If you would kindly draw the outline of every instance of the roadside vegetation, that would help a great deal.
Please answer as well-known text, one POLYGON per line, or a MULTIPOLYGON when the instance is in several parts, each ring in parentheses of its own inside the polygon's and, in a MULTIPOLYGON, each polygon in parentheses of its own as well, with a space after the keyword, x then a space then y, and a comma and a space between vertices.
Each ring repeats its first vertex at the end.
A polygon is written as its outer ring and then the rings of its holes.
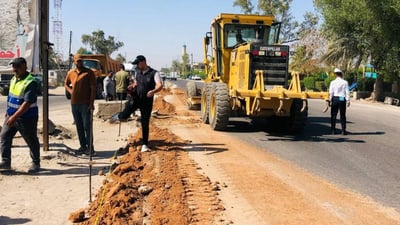
POLYGON ((398 36, 400 29, 400 2, 393 0, 376 1, 372 0, 313 0, 315 12, 306 12, 303 21, 296 21, 290 13, 293 0, 263 0, 253 1, 235 0, 233 4, 241 8, 243 13, 268 14, 274 14, 282 24, 282 43, 290 44, 292 49, 290 68, 300 72, 303 77, 303 85, 309 89, 324 90, 328 85, 333 67, 340 67, 345 73, 345 78, 350 84, 357 82, 357 91, 372 91, 372 99, 381 101, 385 95, 391 95, 395 97, 400 97, 398 92, 399 80, 400 40, 398 36), (378 74, 376 78, 365 76, 366 65, 373 65, 372 71, 378 74))

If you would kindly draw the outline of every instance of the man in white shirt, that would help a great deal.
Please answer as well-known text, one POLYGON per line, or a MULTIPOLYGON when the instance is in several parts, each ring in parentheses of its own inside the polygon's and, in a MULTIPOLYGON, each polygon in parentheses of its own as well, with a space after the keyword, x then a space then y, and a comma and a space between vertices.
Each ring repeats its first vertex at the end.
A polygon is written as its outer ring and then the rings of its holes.
POLYGON ((331 82, 329 87, 329 91, 331 108, 331 130, 332 134, 336 134, 336 119, 338 111, 340 111, 340 119, 342 130, 342 135, 347 135, 346 126, 346 104, 348 108, 350 105, 350 96, 348 82, 343 79, 343 72, 339 69, 335 67, 334 72, 335 76, 336 74, 336 79, 331 82))
POLYGON ((113 71, 110 70, 105 78, 104 77, 103 84, 103 96, 106 101, 110 101, 114 100, 116 96, 115 91, 115 81, 113 78, 113 71))

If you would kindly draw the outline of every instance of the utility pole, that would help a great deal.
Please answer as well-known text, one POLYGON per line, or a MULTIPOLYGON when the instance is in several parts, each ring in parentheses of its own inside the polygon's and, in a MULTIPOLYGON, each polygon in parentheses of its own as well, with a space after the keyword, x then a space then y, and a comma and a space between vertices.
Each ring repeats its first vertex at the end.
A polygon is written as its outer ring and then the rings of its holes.
POLYGON ((49 151, 48 122, 49 118, 48 105, 49 101, 48 100, 48 57, 49 49, 52 44, 49 41, 49 0, 39 0, 39 31, 40 37, 39 35, 40 63, 42 65, 43 75, 43 113, 42 111, 43 119, 43 151, 49 151))

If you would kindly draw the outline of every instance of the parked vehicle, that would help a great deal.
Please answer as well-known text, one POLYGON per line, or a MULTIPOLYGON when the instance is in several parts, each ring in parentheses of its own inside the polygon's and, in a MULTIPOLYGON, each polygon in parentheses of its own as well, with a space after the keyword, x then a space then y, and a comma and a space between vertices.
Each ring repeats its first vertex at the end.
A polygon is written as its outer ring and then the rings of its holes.
MULTIPOLYGON (((10 81, 14 75, 15 74, 11 74, 7 73, 8 74, 0 74, 0 94, 4 96, 7 96, 9 92, 10 81)), ((41 96, 43 92, 42 74, 32 74, 35 78, 36 83, 37 81, 38 87, 38 95, 41 96)))
MULTIPOLYGON (((83 65, 88 68, 92 70, 95 74, 97 79, 96 84, 96 98, 100 99, 104 97, 102 95, 103 91, 103 81, 106 76, 107 76, 107 72, 111 70, 115 72, 119 71, 119 68, 120 62, 112 59, 107 55, 103 54, 80 54, 80 55, 83 60, 83 65)), ((70 95, 66 90, 66 96, 69 100, 70 99, 70 95)), ((72 54, 71 57, 73 57, 72 54)), ((73 67, 74 69, 74 64, 73 67)))
POLYGON ((191 79, 194 80, 201 80, 201 77, 197 75, 193 75, 192 77, 191 75, 191 79))

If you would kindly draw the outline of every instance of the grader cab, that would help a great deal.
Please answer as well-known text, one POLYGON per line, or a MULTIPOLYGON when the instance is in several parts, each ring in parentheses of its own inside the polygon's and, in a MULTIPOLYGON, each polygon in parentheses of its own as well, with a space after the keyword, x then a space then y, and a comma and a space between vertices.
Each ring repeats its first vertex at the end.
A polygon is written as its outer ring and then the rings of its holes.
POLYGON ((204 60, 207 77, 201 91, 196 82, 187 82, 187 96, 186 100, 188 108, 192 109, 200 105, 202 122, 210 125, 214 130, 222 130, 226 129, 231 115, 245 115, 256 121, 262 119, 275 118, 280 121, 291 131, 300 131, 304 128, 308 113, 308 106, 307 99, 311 98, 328 100, 328 92, 306 92, 301 90, 299 73, 288 74, 289 46, 277 44, 280 30, 280 23, 275 22, 274 16, 256 15, 221 14, 212 21, 211 31, 207 32, 203 41, 204 47, 204 60))

